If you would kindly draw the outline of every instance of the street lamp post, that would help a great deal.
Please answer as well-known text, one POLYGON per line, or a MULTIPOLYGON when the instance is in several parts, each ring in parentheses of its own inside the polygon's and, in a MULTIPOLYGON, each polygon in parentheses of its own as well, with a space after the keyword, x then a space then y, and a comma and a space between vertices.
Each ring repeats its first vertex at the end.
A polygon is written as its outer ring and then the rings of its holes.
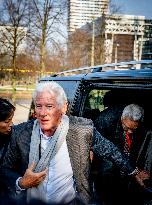
MULTIPOLYGON (((115 48, 115 63, 119 62, 118 61, 118 49, 119 45, 120 44, 116 43, 115 48)), ((117 67, 118 66, 115 66, 115 70, 117 67)))
POLYGON ((94 19, 93 17, 92 26, 92 40, 91 45, 92 43, 91 48, 91 66, 94 66, 94 53, 95 39, 95 24, 94 19))

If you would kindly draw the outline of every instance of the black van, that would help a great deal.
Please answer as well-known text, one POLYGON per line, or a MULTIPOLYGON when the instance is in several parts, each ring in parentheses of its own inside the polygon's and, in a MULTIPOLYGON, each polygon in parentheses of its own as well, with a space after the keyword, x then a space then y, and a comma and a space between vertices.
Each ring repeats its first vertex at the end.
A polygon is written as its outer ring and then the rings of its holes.
MULTIPOLYGON (((145 112, 144 122, 147 129, 152 129, 151 117, 152 115, 152 60, 143 60, 141 61, 137 61, 125 62, 110 64, 106 64, 93 67, 82 68, 61 72, 47 77, 41 78, 39 82, 43 82, 54 81, 58 83, 62 86, 66 93, 68 98, 69 104, 67 115, 71 115, 80 116, 92 119, 94 121, 102 114, 105 109, 110 108, 116 106, 120 108, 132 103, 137 104, 143 107, 145 112)), ((92 175, 92 188, 95 198, 96 203, 100 202, 103 196, 100 192, 101 180, 100 178, 101 170, 103 171, 103 167, 102 163, 99 159, 94 156, 94 158, 91 171, 92 175)), ((34 112, 34 104, 32 104, 30 115, 30 119, 34 112)), ((117 188, 113 193, 117 192, 117 188)), ((150 198, 151 196, 151 190, 150 192, 150 198)))
MULTIPOLYGON (((113 105, 126 105, 131 103, 135 103, 142 106, 145 111, 145 119, 148 126, 151 126, 150 118, 152 115, 152 60, 143 60, 139 61, 123 62, 119 63, 107 64, 91 67, 87 67, 65 71, 46 77, 41 78, 38 82, 51 81, 55 81, 61 85, 64 89, 68 97, 69 102, 68 115, 72 115, 81 116, 95 120, 100 113, 106 108, 113 105)), ((30 119, 34 112, 34 105, 32 104, 29 115, 30 119)))

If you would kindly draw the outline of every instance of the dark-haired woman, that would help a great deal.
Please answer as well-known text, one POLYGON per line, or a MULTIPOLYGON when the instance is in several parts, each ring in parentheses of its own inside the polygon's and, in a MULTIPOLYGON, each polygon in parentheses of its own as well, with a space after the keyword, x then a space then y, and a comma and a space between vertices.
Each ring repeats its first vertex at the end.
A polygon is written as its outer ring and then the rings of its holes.
POLYGON ((6 153, 9 141, 10 141, 11 129, 13 124, 12 120, 14 115, 15 108, 8 100, 1 98, 0 99, 0 166, 1 164, 5 153, 6 153))

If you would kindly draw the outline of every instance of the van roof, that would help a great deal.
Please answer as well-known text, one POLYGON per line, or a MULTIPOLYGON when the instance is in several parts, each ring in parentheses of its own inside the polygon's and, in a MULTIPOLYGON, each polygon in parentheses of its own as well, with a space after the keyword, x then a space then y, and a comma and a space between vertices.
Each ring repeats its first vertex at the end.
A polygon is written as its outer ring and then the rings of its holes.
POLYGON ((41 78, 40 81, 49 81, 53 80, 60 81, 60 80, 67 81, 71 81, 73 80, 78 81, 83 80, 112 79, 135 79, 133 78, 140 79, 152 79, 152 60, 143 60, 141 61, 133 61, 117 63, 99 65, 97 66, 87 67, 69 70, 68 70, 61 72, 45 77, 41 78))

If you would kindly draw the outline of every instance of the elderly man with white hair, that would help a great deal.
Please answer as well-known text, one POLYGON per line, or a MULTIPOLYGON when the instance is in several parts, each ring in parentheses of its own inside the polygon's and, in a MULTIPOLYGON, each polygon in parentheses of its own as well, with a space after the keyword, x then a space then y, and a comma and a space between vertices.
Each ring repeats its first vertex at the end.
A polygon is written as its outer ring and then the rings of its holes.
POLYGON ((113 161, 127 173, 137 174, 136 177, 142 184, 142 180, 134 170, 129 166, 128 161, 123 158, 119 150, 111 143, 99 134, 94 127, 92 121, 84 118, 71 116, 69 118, 66 114, 67 106, 67 97, 62 87, 58 84, 54 82, 38 83, 33 96, 36 109, 36 120, 20 124, 14 127, 12 135, 12 140, 3 162, 1 173, 6 181, 10 181, 7 184, 8 190, 16 194, 17 197, 22 195, 26 196, 27 203, 34 199, 38 200, 44 203, 55 204, 77 204, 74 199, 80 198, 84 204, 89 204, 91 197, 89 175, 90 177, 90 149, 97 150, 101 150, 97 153, 104 158, 108 158, 113 161))

